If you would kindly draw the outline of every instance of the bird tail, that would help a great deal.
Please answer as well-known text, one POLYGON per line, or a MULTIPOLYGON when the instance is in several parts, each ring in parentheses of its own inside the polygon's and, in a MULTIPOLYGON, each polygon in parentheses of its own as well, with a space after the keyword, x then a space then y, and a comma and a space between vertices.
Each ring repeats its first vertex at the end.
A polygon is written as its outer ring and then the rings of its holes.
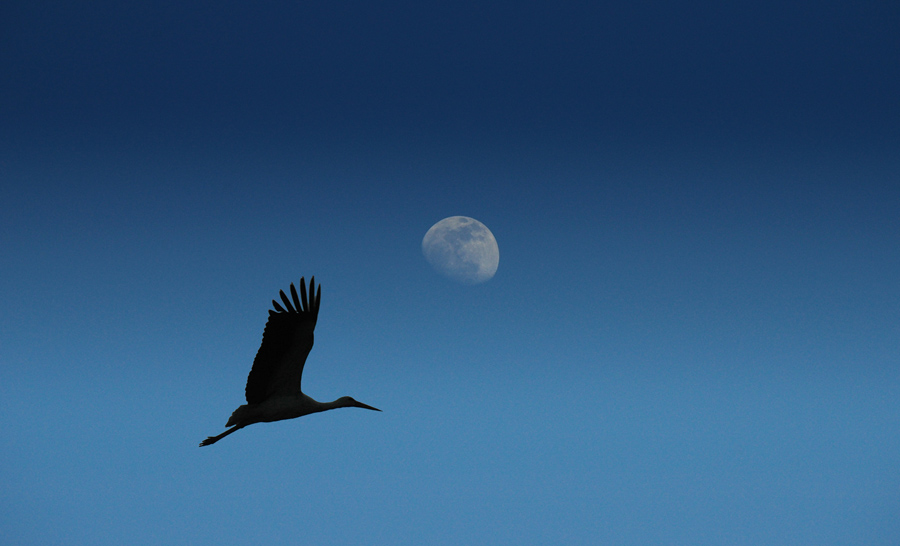
POLYGON ((248 413, 249 407, 248 405, 242 405, 234 411, 226 424, 226 428, 235 425, 236 425, 244 421, 248 413))

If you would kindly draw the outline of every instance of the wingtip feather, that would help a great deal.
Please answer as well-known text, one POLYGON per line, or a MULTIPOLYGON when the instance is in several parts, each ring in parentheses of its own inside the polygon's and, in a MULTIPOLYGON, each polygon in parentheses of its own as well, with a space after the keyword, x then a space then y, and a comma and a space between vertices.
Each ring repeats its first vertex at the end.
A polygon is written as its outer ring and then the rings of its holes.
POLYGON ((270 311, 270 314, 279 313, 303 313, 310 312, 316 314, 318 313, 321 296, 321 285, 315 286, 315 276, 310 278, 309 289, 309 293, 307 293, 305 278, 301 276, 299 287, 299 296, 294 283, 290 283, 290 291, 291 295, 290 299, 282 289, 279 292, 284 307, 277 301, 273 299, 272 304, 275 311, 270 311))
POLYGON ((280 296, 288 311, 289 312, 296 312, 291 303, 291 302, 283 290, 279 290, 280 296))
POLYGON ((310 306, 313 313, 318 313, 318 295, 317 295, 320 290, 321 285, 318 287, 316 287, 315 282, 315 276, 312 276, 310 281, 309 300, 310 306))
MULTIPOLYGON (((305 303, 305 297, 304 299, 304 303, 302 306, 298 296, 297 291, 293 283, 290 284, 290 290, 294 305, 298 311, 304 310, 306 306, 305 303)), ((301 286, 301 292, 302 290, 302 284, 301 286)))
POLYGON ((309 310, 307 294, 304 278, 301 278, 300 286, 300 290, 302 299, 302 308, 305 312, 309 310))

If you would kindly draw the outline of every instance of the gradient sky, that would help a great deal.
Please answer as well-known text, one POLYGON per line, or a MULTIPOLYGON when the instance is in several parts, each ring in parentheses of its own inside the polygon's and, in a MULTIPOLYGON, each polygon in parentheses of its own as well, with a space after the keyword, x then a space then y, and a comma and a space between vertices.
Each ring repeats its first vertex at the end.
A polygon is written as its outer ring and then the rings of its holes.
POLYGON ((0 525, 4 543, 24 545, 121 544, 621 545, 900 544, 900 4, 894 1, 618 2, 21 2, 0 6, 0 369, 0 525), (349 395, 385 411, 337 410, 282 423, 253 425, 203 450, 197 442, 220 431, 242 394, 273 297, 310 274, 324 285, 315 346, 306 365, 303 390, 320 401, 349 395), (481 286, 456 285, 432 271, 421 254, 420 241, 432 223, 451 215, 473 216, 494 231, 502 254, 496 277, 481 286))

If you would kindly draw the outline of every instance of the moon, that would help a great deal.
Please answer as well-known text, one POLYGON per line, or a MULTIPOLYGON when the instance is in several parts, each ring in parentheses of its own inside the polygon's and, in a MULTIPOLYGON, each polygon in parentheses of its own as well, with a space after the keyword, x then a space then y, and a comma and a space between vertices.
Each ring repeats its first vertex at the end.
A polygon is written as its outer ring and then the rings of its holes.
POLYGON ((488 281, 495 275, 499 264, 499 247, 493 234, 484 224, 472 218, 463 216, 452 216, 439 221, 428 230, 422 241, 422 251, 425 258, 437 272, 457 282, 472 285, 488 281))

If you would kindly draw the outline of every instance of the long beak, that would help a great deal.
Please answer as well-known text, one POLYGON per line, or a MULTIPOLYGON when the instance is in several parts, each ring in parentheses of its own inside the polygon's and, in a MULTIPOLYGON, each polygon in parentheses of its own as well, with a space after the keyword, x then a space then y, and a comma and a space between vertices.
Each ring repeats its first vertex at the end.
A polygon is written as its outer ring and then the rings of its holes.
POLYGON ((378 411, 383 411, 381 410, 376 408, 357 401, 353 401, 355 402, 355 407, 371 410, 378 411))

